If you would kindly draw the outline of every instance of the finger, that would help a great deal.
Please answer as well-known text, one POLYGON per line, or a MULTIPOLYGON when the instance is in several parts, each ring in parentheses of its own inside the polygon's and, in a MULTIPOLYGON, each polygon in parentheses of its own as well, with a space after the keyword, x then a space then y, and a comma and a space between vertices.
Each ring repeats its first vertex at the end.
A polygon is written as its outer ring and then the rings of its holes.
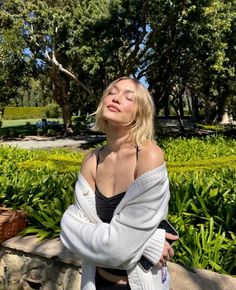
POLYGON ((168 255, 164 255, 166 256, 163 256, 165 261, 166 261, 170 260, 170 256, 168 255))
POLYGON ((159 262, 161 265, 161 266, 165 264, 166 262, 166 260, 163 256, 159 261, 159 262))
POLYGON ((173 240, 174 241, 179 239, 179 236, 178 235, 174 235, 170 233, 166 232, 165 237, 167 238, 165 239, 173 240))
POLYGON ((172 247, 170 247, 169 252, 169 256, 172 257, 174 256, 174 251, 172 247))
POLYGON ((161 268, 162 267, 162 263, 159 261, 156 265, 155 263, 155 267, 161 268))
POLYGON ((169 251, 171 247, 170 246, 168 242, 167 243, 166 241, 163 249, 162 256, 164 256, 165 258, 165 256, 169 255, 169 251))
POLYGON ((170 259, 169 250, 165 251, 164 251, 162 255, 163 259, 165 260, 169 260, 170 259))

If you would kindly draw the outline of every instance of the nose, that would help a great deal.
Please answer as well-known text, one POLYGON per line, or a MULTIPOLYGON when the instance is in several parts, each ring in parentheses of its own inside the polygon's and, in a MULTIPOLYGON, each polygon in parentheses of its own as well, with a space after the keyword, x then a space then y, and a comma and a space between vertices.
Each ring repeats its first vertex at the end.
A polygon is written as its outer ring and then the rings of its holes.
POLYGON ((116 103, 120 103, 121 99, 121 94, 119 93, 115 93, 117 94, 114 94, 112 101, 116 103))

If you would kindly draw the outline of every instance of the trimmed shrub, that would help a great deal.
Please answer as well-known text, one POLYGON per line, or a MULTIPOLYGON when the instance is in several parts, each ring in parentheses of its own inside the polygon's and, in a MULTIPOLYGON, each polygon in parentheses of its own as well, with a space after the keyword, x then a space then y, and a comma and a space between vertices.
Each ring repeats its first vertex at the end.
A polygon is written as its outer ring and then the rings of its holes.
POLYGON ((58 104, 54 103, 50 103, 52 104, 48 104, 45 109, 45 113, 47 118, 59 118, 61 115, 61 110, 58 104))
POLYGON ((40 118, 38 119, 46 118, 46 108, 44 107, 5 107, 4 112, 4 119, 7 120, 29 119, 35 119, 40 118))
POLYGON ((167 165, 170 173, 175 172, 177 173, 193 171, 202 170, 210 170, 220 168, 226 168, 235 167, 236 169, 236 156, 230 156, 226 157, 218 158, 211 159, 190 161, 180 162, 167 162, 167 165))

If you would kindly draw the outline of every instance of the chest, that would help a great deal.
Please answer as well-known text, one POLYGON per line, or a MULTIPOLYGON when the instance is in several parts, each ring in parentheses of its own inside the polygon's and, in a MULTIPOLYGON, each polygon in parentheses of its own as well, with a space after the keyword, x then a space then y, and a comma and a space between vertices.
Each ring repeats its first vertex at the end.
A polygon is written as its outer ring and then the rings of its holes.
POLYGON ((137 163, 136 156, 133 152, 132 154, 127 154, 123 156, 106 156, 102 159, 100 161, 97 166, 96 175, 96 186, 105 197, 111 197, 121 193, 127 190, 130 184, 134 181, 135 177, 135 171, 137 163))

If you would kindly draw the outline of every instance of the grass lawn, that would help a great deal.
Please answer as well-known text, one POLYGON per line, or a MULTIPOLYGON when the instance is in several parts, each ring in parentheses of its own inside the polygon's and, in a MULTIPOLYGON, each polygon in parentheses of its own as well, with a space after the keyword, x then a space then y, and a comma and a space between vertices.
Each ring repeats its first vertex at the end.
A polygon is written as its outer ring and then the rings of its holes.
MULTIPOLYGON (((41 119, 21 119, 19 120, 3 120, 2 128, 11 127, 20 126, 24 125, 28 122, 29 122, 33 125, 35 125, 37 122, 43 120, 41 119)), ((55 121, 60 123, 58 124, 63 124, 63 122, 62 118, 56 118, 58 119, 52 118, 48 118, 47 121, 55 121)))

